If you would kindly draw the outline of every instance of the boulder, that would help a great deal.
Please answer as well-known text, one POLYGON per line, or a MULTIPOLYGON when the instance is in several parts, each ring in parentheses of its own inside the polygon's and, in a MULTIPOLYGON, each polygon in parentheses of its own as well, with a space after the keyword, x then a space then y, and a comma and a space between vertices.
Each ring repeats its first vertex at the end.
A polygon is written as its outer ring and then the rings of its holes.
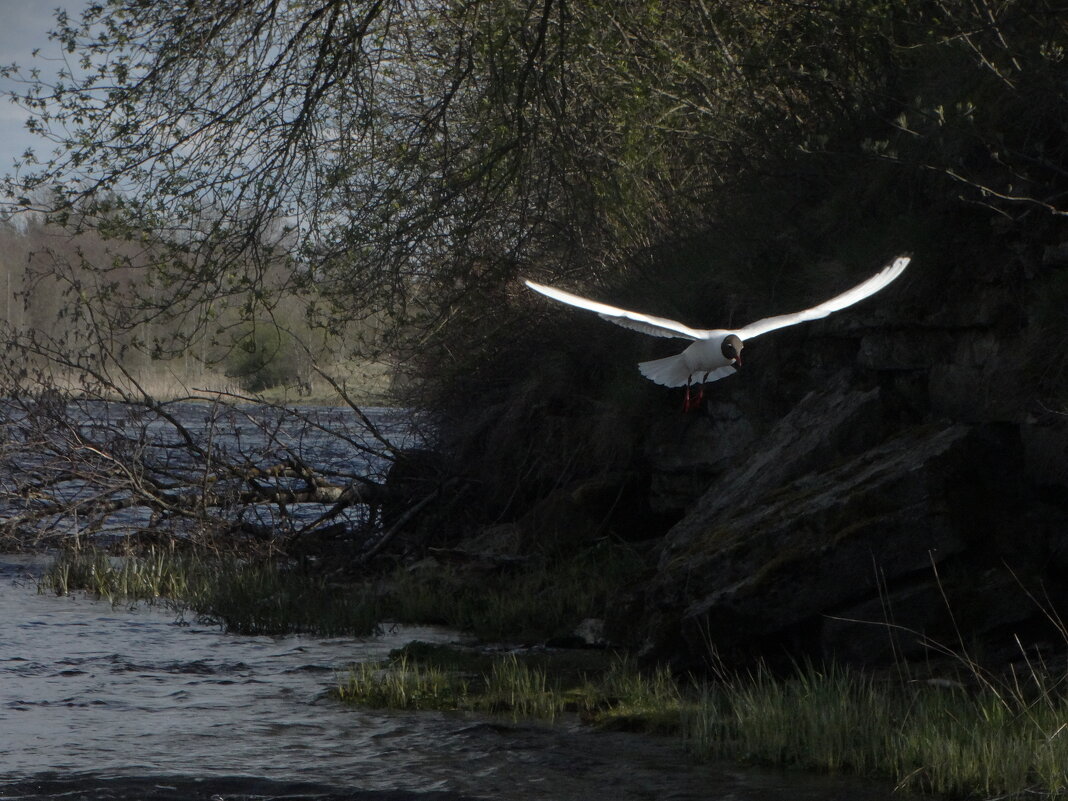
MULTIPOLYGON (((993 654, 1019 648, 1014 637, 1050 638, 1050 619, 1068 610, 1068 413, 1064 413, 1065 364, 1060 322, 1065 286, 1056 274, 1063 257, 1059 249, 1041 265, 1012 258, 926 265, 908 275, 910 301, 844 313, 754 345, 760 369, 741 374, 726 395, 733 402, 680 450, 689 465, 701 465, 708 483, 662 540, 658 568, 645 597, 642 638, 647 658, 696 668, 712 650, 731 662, 829 656, 851 662, 877 663, 895 656, 917 656, 933 643, 978 645, 993 654)), ((671 453, 650 460, 654 466, 672 464, 671 453)))
POLYGON ((706 528, 704 521, 718 519, 731 510, 748 507, 754 500, 793 479, 833 463, 844 455, 854 453, 880 441, 884 435, 884 406, 880 389, 851 389, 844 375, 838 375, 823 388, 807 395, 759 441, 735 452, 729 464, 720 465, 720 478, 707 487, 690 514, 674 527, 666 539, 667 552, 687 542, 691 528, 698 534, 706 528))
MULTIPOLYGON (((937 566, 966 553, 972 561, 996 563, 1006 555, 1005 542, 1011 542, 1022 497, 1022 446, 1014 426, 916 426, 837 462, 832 455, 843 450, 847 434, 832 435, 829 422, 820 425, 800 407, 781 424, 776 436, 735 472, 715 483, 694 510, 667 534, 657 577, 650 590, 650 609, 656 610, 647 636, 646 655, 678 655, 698 663, 711 647, 727 662, 828 655, 828 649, 840 649, 841 638, 821 636, 827 619, 855 614, 858 606, 878 601, 880 594, 932 577, 937 566), (812 419, 813 431, 796 427, 800 419, 812 419)), ((807 399, 809 410, 839 408, 844 424, 876 413, 874 393, 845 392, 829 397, 807 399)), ((899 623, 921 629, 946 612, 940 594, 924 594, 922 611, 899 623)))

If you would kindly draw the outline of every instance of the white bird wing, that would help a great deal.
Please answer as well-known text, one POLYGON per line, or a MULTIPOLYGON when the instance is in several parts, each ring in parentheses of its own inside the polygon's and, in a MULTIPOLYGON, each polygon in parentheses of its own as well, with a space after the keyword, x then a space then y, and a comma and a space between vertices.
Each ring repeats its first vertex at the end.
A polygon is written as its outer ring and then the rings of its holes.
POLYGON ((655 336, 681 338, 696 340, 709 338, 710 331, 691 328, 679 322, 619 308, 578 296, 571 293, 531 281, 527 279, 524 283, 531 289, 557 301, 579 308, 595 312, 604 319, 622 326, 655 336))
POLYGON ((858 285, 841 294, 814 307, 794 313, 765 318, 734 331, 744 342, 762 334, 785 327, 804 322, 823 318, 834 312, 852 305, 880 291, 901 275, 910 262, 910 257, 902 256, 897 258, 880 272, 858 285))

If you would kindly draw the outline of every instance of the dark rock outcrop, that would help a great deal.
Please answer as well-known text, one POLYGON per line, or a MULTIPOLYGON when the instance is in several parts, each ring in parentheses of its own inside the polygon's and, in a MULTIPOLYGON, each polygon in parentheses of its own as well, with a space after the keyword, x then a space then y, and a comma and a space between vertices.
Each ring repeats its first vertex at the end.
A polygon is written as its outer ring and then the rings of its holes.
POLYGON ((651 466, 650 506, 654 509, 666 513, 683 511, 708 485, 716 476, 726 471, 748 452, 757 434, 752 423, 737 404, 728 403, 709 404, 707 414, 700 417, 676 414, 657 418, 651 423, 647 437, 647 457, 651 466))
MULTIPOLYGON (((915 585, 932 586, 938 566, 955 557, 992 564, 1010 556, 1024 501, 1019 479, 1023 448, 1015 430, 1007 426, 976 427, 958 424, 942 428, 923 426, 900 433, 846 461, 808 469, 791 481, 764 480, 759 469, 770 461, 790 474, 802 460, 785 458, 789 452, 800 456, 790 425, 782 426, 777 440, 734 476, 714 484, 697 509, 669 533, 661 564, 659 582, 652 588, 667 616, 654 630, 670 634, 673 623, 691 655, 711 645, 731 661, 756 657, 815 655, 857 658, 846 636, 845 620, 868 626, 891 622, 896 599, 885 595, 888 587, 905 588, 913 606, 899 623, 915 630, 918 637, 946 638, 949 620, 942 592, 928 592, 921 607, 916 600, 915 585), (747 504, 740 504, 734 495, 748 492, 744 479, 755 479, 747 504), (840 620, 825 633, 826 621, 840 620), (884 605, 871 608, 873 599, 881 599, 884 605)), ((680 644, 669 636, 657 650, 672 652, 680 644)), ((823 441, 803 452, 811 456, 823 449, 823 441)))
POLYGON ((664 537, 656 576, 647 590, 644 652, 649 659, 695 668, 711 654, 730 664, 826 657, 868 664, 944 650, 980 649, 988 656, 1007 658, 1011 650, 1060 636, 1047 613, 1063 616, 1068 588, 1068 417, 1043 403, 1040 377, 1064 366, 1048 347, 1047 270, 1022 274, 1013 261, 983 270, 926 264, 917 258, 911 306, 877 309, 816 325, 762 352, 759 378, 715 386, 717 400, 707 419, 691 427, 683 445, 672 448, 671 424, 657 421, 648 446, 657 504, 686 511, 664 537), (766 399, 796 390, 798 372, 815 388, 776 419, 777 407, 766 399), (943 302, 948 286, 954 302, 943 302))

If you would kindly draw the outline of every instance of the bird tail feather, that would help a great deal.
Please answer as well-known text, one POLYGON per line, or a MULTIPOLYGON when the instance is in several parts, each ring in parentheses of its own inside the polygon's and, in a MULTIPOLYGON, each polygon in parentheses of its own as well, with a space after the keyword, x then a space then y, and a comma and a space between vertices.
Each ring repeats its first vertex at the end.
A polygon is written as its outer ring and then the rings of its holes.
POLYGON ((655 383, 670 387, 684 386, 689 382, 691 371, 681 353, 668 357, 639 363, 638 367, 641 373, 655 383))

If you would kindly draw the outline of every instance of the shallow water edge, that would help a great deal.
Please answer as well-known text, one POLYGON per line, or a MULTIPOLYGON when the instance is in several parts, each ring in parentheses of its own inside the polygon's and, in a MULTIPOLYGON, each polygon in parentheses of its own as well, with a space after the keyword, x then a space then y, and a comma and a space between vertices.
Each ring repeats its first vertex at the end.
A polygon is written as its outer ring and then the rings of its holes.
POLYGON ((786 798, 808 801, 888 801, 890 789, 853 779, 744 769, 695 763, 677 740, 616 732, 600 732, 577 726, 503 721, 469 714, 365 710, 343 706, 329 694, 339 674, 355 662, 379 659, 412 639, 451 641, 453 632, 430 629, 394 629, 369 638, 333 638, 244 636, 174 618, 174 612, 154 607, 117 607, 81 596, 61 597, 37 594, 32 558, 0 557, 0 799, 324 799, 526 799, 639 801, 643 799, 761 801, 786 798))

